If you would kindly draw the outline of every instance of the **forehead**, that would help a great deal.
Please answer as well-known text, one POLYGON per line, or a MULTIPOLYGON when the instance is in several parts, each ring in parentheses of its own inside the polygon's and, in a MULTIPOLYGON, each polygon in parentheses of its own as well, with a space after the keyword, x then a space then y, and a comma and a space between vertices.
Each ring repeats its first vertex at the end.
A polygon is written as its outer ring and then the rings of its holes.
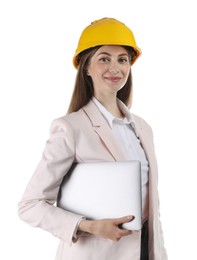
POLYGON ((97 50, 95 54, 98 55, 99 53, 103 53, 103 52, 111 54, 115 53, 120 54, 126 54, 124 55, 128 54, 127 50, 123 46, 117 45, 104 45, 102 46, 97 50))

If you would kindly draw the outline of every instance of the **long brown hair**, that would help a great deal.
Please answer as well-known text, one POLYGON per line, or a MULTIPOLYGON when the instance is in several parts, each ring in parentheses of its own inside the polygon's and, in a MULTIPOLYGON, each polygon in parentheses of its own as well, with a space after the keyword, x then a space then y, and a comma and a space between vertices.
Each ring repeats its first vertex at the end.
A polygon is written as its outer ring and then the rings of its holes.
MULTIPOLYGON (((93 96, 94 94, 93 83, 91 77, 87 75, 87 69, 89 62, 91 58, 101 46, 97 46, 90 49, 86 50, 80 54, 78 62, 79 64, 77 73, 75 81, 74 88, 70 103, 68 109, 67 114, 78 111, 80 109, 88 103, 93 96)), ((127 106, 129 107, 131 106, 132 98, 132 76, 131 69, 127 80, 127 81, 124 86, 124 87, 120 89, 117 93, 117 97, 127 106)), ((123 46, 128 52, 132 57, 132 51, 130 47, 124 46, 123 46)))

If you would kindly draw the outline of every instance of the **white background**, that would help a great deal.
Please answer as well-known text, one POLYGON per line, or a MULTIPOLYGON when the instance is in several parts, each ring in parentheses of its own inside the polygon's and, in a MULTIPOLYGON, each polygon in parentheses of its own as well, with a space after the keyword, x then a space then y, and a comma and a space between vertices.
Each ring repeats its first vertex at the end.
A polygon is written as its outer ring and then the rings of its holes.
POLYGON ((65 114, 71 96, 76 71, 72 65, 72 59, 80 33, 91 21, 108 16, 116 18, 122 21, 132 29, 143 54, 132 68, 134 84, 134 99, 132 111, 147 120, 153 129, 159 168, 159 185, 161 216, 164 232, 165 242, 170 260, 197 259, 196 244, 197 221, 196 206, 196 163, 197 131, 196 116, 197 106, 196 102, 197 74, 197 42, 196 27, 197 21, 195 1, 169 0, 161 1, 157 0, 99 1, 86 0, 82 1, 42 0, 5 0, 0 2, 0 125, 0 186, 1 210, 0 219, 1 242, 0 259, 26 259, 31 260, 40 259, 53 260, 58 242, 56 238, 44 231, 28 226, 19 219, 17 213, 17 204, 23 194, 25 187, 39 160, 48 136, 49 125, 53 119, 65 114))

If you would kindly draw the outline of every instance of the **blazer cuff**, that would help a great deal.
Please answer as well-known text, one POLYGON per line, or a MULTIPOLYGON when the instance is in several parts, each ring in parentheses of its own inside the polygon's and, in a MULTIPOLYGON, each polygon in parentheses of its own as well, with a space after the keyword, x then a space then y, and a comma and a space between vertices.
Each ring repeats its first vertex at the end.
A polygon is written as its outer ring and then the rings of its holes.
POLYGON ((78 222, 75 228, 73 235, 73 242, 76 242, 80 235, 79 236, 78 228, 81 221, 87 219, 85 217, 81 217, 78 222))

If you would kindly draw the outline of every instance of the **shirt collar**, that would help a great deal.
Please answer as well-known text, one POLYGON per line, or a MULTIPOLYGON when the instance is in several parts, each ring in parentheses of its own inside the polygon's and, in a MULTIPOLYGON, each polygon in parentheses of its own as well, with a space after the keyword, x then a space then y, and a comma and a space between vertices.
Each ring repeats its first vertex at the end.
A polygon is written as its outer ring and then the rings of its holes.
POLYGON ((124 119, 117 118, 112 115, 94 96, 92 99, 92 100, 98 108, 108 123, 111 128, 112 128, 113 124, 113 121, 119 122, 121 124, 130 124, 132 127, 136 135, 137 137, 138 135, 136 129, 135 121, 133 116, 132 114, 126 105, 119 99, 117 99, 117 103, 120 110, 125 117, 124 119))

